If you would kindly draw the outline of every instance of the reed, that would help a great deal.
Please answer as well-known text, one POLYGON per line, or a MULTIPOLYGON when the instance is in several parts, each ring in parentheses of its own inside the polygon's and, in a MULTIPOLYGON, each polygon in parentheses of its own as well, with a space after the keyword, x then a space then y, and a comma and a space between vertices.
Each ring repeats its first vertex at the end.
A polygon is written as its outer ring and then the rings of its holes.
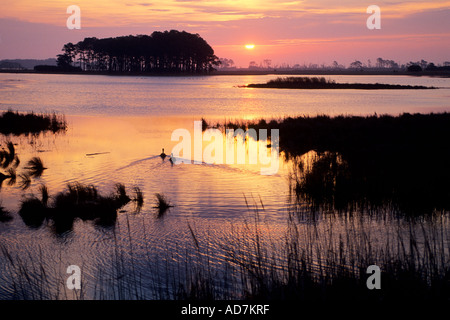
POLYGON ((158 217, 162 217, 166 212, 169 208, 173 207, 168 200, 165 195, 158 193, 155 194, 156 199, 156 203, 154 207, 155 208, 156 208, 158 213, 158 217))
POLYGON ((16 168, 19 165, 20 161, 17 155, 14 144, 10 141, 9 141, 7 142, 6 143, 6 150, 3 146, 3 148, 0 152, 0 164, 3 169, 7 169, 8 167, 12 166, 16 168))
POLYGON ((48 131, 55 133, 67 131, 67 124, 64 116, 55 113, 47 114, 24 113, 14 112, 9 110, 0 115, 0 133, 5 134, 12 134, 16 135, 27 134, 36 134, 48 131))
POLYGON ((356 206, 384 206, 392 203, 400 213, 411 216, 418 216, 431 213, 435 210, 450 210, 449 191, 450 171, 446 159, 450 157, 450 143, 446 137, 450 135, 450 113, 428 114, 410 114, 406 113, 398 116, 385 115, 357 116, 339 116, 331 117, 327 115, 291 117, 267 120, 263 119, 227 121, 225 127, 234 127, 260 129, 278 129, 280 136, 279 146, 282 156, 296 166, 305 166, 304 157, 311 153, 316 154, 312 168, 303 171, 301 167, 291 169, 299 175, 295 191, 299 199, 313 202, 315 206, 332 206, 337 210, 346 210, 356 206), (435 156, 435 150, 440 150, 439 155, 435 156))
MULTIPOLYGON (((126 205, 132 200, 127 194, 124 184, 116 184, 115 188, 115 192, 108 196, 100 195, 96 187, 92 185, 86 185, 77 183, 69 183, 66 190, 58 193, 52 197, 49 194, 48 188, 44 185, 40 186, 41 200, 33 196, 23 199, 19 213, 26 224, 33 227, 40 227, 45 220, 52 221, 55 232, 63 233, 72 228, 75 219, 92 220, 100 225, 107 226, 115 225, 118 210, 126 205)), ((137 187, 136 201, 139 205, 143 205, 143 195, 137 187)))
MULTIPOLYGON (((419 221, 404 221, 391 216, 383 224, 373 223, 372 218, 361 215, 348 214, 345 219, 336 217, 331 218, 326 214, 307 220, 296 212, 290 212, 284 235, 280 238, 274 238, 269 227, 259 218, 259 214, 255 211, 254 221, 233 228, 228 238, 221 241, 222 252, 210 252, 209 245, 213 239, 203 238, 192 225, 187 225, 187 233, 192 235, 192 247, 187 243, 178 247, 178 251, 169 250, 150 253, 151 243, 148 249, 148 267, 151 271, 151 281, 140 273, 134 254, 133 233, 127 220, 113 229, 114 244, 111 248, 110 272, 105 273, 105 266, 99 266, 98 276, 92 280, 89 291, 94 297, 103 299, 220 300, 313 301, 447 301, 450 297, 450 251, 446 245, 450 240, 445 228, 448 223, 448 215, 437 214, 431 218, 419 221), (369 265, 378 265, 381 270, 381 290, 369 290, 366 285, 367 275, 366 270, 369 265), (213 264, 214 256, 224 254, 227 258, 219 264, 213 264)), ((40 293, 51 292, 48 266, 37 259, 33 267, 27 266, 2 246, 2 261, 7 263, 6 272, 11 273, 11 287, 21 289, 14 292, 14 297, 20 299, 27 298, 40 299, 45 296, 40 293)))
POLYGON ((2 223, 11 221, 13 218, 10 213, 10 212, 5 209, 1 204, 1 201, 0 204, 0 222, 2 222, 2 223))
POLYGON ((34 177, 36 178, 41 177, 44 171, 44 170, 48 169, 44 166, 42 159, 39 157, 34 157, 28 161, 27 166, 25 169, 28 170, 28 174, 30 177, 34 177))

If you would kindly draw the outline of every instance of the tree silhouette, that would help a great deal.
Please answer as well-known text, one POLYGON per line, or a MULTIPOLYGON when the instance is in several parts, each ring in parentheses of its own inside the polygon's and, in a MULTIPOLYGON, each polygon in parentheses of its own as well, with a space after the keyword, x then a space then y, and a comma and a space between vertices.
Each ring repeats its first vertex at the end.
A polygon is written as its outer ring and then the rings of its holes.
POLYGON ((361 69, 362 67, 362 62, 358 61, 355 61, 350 64, 350 68, 355 69, 361 69))
POLYGON ((218 57, 214 55, 214 49, 198 34, 193 34, 182 31, 172 30, 161 32, 154 32, 150 35, 133 35, 110 38, 98 39, 94 37, 85 39, 75 44, 69 43, 65 44, 62 50, 63 54, 58 55, 58 65, 63 67, 74 64, 84 71, 107 71, 112 73, 145 72, 195 73, 203 73, 211 71, 220 64, 218 57))

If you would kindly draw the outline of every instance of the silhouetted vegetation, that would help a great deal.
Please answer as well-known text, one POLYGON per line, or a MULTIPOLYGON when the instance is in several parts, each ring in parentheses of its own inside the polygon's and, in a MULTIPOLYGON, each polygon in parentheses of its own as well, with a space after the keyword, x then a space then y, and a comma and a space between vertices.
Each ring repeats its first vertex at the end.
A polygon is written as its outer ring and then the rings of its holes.
POLYGON ((143 193, 140 189, 139 187, 134 187, 133 192, 134 190, 135 195, 134 199, 136 206, 136 212, 140 212, 140 210, 142 207, 144 203, 144 197, 143 193))
POLYGON ((377 83, 373 84, 353 83, 337 83, 333 80, 328 80, 323 77, 288 77, 280 78, 270 80, 264 84, 249 84, 244 87, 251 88, 268 88, 291 89, 362 89, 366 90, 383 89, 434 89, 436 88, 421 86, 401 85, 381 84, 377 83))
POLYGON ((52 114, 39 114, 31 113, 23 114, 18 112, 8 111, 0 115, 0 134, 12 134, 16 135, 25 134, 36 134, 48 131, 55 133, 67 130, 67 125, 64 116, 59 116, 54 113, 52 114))
POLYGON ((58 64, 57 66, 47 65, 38 65, 34 67, 34 71, 42 73, 48 73, 69 72, 82 72, 82 68, 64 64, 62 64, 58 59, 58 64))
POLYGON ((9 140, 6 144, 6 151, 4 147, 0 151, 0 164, 3 169, 5 169, 11 166, 17 167, 20 162, 20 161, 15 151, 15 147, 13 143, 9 140))
POLYGON ((19 183, 19 187, 24 190, 28 188, 31 184, 31 178, 37 178, 41 177, 43 173, 47 168, 45 168, 42 160, 38 157, 34 157, 28 162, 28 166, 24 168, 26 171, 17 175, 16 170, 20 163, 20 160, 16 152, 14 144, 10 140, 6 144, 6 149, 3 147, 0 151, 0 167, 6 171, 0 173, 0 191, 4 181, 8 179, 8 185, 11 186, 15 185, 18 177, 20 179, 19 183))
POLYGON ((78 183, 72 183, 67 185, 67 190, 60 192, 54 196, 50 206, 49 201, 50 197, 48 189, 43 185, 40 189, 41 195, 40 199, 34 196, 23 199, 19 213, 26 225, 33 227, 40 227, 45 220, 53 222, 53 227, 56 233, 62 233, 72 228, 75 219, 88 220, 92 220, 96 223, 103 226, 113 226, 117 217, 117 211, 126 205, 131 201, 135 201, 139 210, 143 203, 143 195, 139 188, 135 187, 136 198, 132 199, 127 195, 125 186, 117 183, 115 192, 107 196, 100 195, 96 187, 91 185, 85 185, 78 183))
POLYGON ((423 70, 421 66, 419 65, 414 64, 409 66, 408 65, 407 71, 410 72, 421 72, 423 70))
POLYGON ((0 204, 0 222, 8 222, 13 219, 12 218, 11 214, 0 204))
POLYGON ((450 154, 450 113, 441 114, 405 114, 398 116, 341 116, 333 117, 325 116, 288 118, 270 121, 260 120, 246 122, 241 128, 280 129, 280 150, 294 163, 292 188, 299 200, 308 201, 315 209, 330 209, 345 210, 350 207, 392 205, 394 210, 409 214, 431 213, 435 210, 450 210, 450 166, 448 161, 450 154))
POLYGON ((16 183, 16 169, 20 162, 17 154, 16 153, 14 144, 10 140, 6 144, 6 149, 3 147, 0 151, 0 167, 6 172, 4 173, 0 172, 0 191, 4 181, 9 180, 7 185, 12 185, 16 183))
POLYGON ((158 213, 158 217, 162 217, 166 212, 169 208, 173 207, 164 195, 159 193, 156 193, 155 195, 156 199, 156 203, 155 208, 156 208, 158 213))
MULTIPOLYGON (((185 242, 175 249, 170 247, 154 256, 149 254, 146 263, 157 279, 168 279, 156 282, 154 277, 148 284, 135 271, 135 260, 131 259, 128 247, 116 244, 117 248, 112 249, 113 256, 111 268, 114 276, 106 280, 93 277, 90 284, 93 297, 104 299, 146 299, 150 297, 163 300, 177 299, 186 300, 238 300, 303 301, 331 301, 410 302, 421 301, 446 302, 450 297, 450 278, 449 251, 446 245, 450 237, 442 227, 443 220, 402 223, 390 220, 390 214, 386 213, 387 222, 378 230, 370 230, 370 220, 358 215, 349 215, 343 224, 336 225, 331 221, 319 224, 309 221, 297 220, 298 214, 291 212, 281 241, 275 244, 271 235, 271 229, 260 220, 256 211, 255 222, 238 226, 222 241, 219 253, 226 258, 221 264, 212 264, 211 239, 203 238, 188 224, 187 226, 192 237, 192 243, 185 242), (381 290, 369 290, 366 283, 369 276, 366 269, 371 265, 377 265, 381 271, 381 290), (161 268, 158 258, 174 262, 161 268), (191 258, 181 259, 189 254, 191 258)), ((23 299, 33 292, 46 292, 55 294, 55 290, 47 290, 55 284, 47 279, 49 265, 38 260, 31 264, 13 256, 4 245, 0 244, 2 258, 7 264, 6 272, 13 272, 15 276, 10 276, 11 295, 16 299, 23 299)), ((45 211, 45 206, 36 199, 27 204, 36 212, 45 211)), ((129 235, 134 234, 128 222, 124 229, 118 227, 117 232, 129 235)), ((99 265, 99 271, 104 272, 104 265, 99 265)), ((130 246, 134 245, 130 236, 130 246)), ((92 190, 87 192, 91 198, 92 190)))
POLYGON ((124 36, 120 37, 99 39, 95 38, 87 38, 75 44, 71 43, 65 44, 63 48, 64 53, 58 56, 58 67, 63 68, 69 68, 73 65, 77 65, 84 71, 120 73, 140 72, 151 73, 204 73, 214 70, 214 66, 218 65, 219 61, 210 45, 198 34, 194 34, 172 30, 163 32, 154 32, 150 35, 124 36))
POLYGON ((32 177, 37 177, 35 178, 42 176, 43 172, 48 168, 45 168, 43 163, 41 159, 38 157, 34 157, 28 162, 27 167, 24 168, 28 170, 28 175, 32 177))

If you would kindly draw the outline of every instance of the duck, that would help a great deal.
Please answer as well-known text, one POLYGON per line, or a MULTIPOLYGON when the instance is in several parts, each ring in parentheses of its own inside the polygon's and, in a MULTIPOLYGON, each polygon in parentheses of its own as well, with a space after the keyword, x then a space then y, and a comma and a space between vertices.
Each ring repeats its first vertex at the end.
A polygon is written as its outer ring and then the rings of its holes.
POLYGON ((160 157, 164 160, 166 157, 167 156, 164 151, 164 148, 162 148, 162 154, 161 152, 160 157))

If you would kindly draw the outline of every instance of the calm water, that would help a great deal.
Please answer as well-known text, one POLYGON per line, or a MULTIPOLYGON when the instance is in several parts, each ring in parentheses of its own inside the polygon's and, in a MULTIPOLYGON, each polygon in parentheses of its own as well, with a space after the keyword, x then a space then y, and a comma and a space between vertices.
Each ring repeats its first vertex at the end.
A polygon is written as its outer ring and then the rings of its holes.
MULTIPOLYGON (((152 77, 122 77, 63 75, 0 74, 0 110, 8 110, 63 113, 66 117, 70 129, 64 134, 47 134, 36 137, 0 137, 1 144, 10 139, 15 143, 21 160, 20 171, 31 157, 39 155, 48 169, 40 179, 33 181, 31 187, 24 191, 17 186, 4 185, 0 192, 1 205, 13 213, 14 220, 0 224, 0 243, 23 261, 38 261, 49 270, 55 283, 65 278, 65 268, 72 264, 82 266, 83 274, 88 284, 88 297, 92 299, 92 284, 98 283, 99 279, 123 279, 113 269, 115 248, 121 247, 127 252, 126 261, 133 260, 147 291, 144 297, 156 298, 149 284, 164 280, 155 276, 173 264, 188 259, 195 250, 193 238, 188 225, 194 230, 201 247, 209 249, 212 265, 220 265, 226 258, 222 250, 224 243, 231 243, 238 233, 255 220, 255 205, 259 210, 259 217, 267 233, 275 242, 282 239, 290 206, 289 180, 290 164, 280 160, 279 173, 269 176, 261 176, 258 165, 172 165, 158 157, 162 147, 170 152, 176 142, 171 141, 171 134, 175 129, 184 128, 192 132, 194 121, 204 117, 213 121, 323 114, 389 114, 450 111, 450 79, 397 76, 329 76, 339 82, 390 83, 433 86, 442 88, 438 90, 387 90, 371 91, 349 90, 293 90, 247 89, 235 87, 242 84, 265 82, 275 76, 152 77), (120 211, 116 228, 102 228, 90 222, 77 221, 72 231, 56 235, 49 224, 36 229, 27 228, 17 213, 23 197, 38 193, 39 186, 45 184, 52 195, 64 189, 67 183, 76 181, 97 186, 102 194, 110 193, 117 182, 123 183, 130 189, 138 185, 145 194, 144 208, 135 214, 132 203, 120 211), (163 218, 158 218, 154 206, 154 193, 164 193, 174 206, 163 218)), ((4 266, 0 271, 0 298, 10 298, 12 290, 10 283, 15 271, 4 266)), ((383 224, 374 221, 373 230, 384 229, 383 224)))
POLYGON ((383 83, 434 86, 444 89, 437 91, 396 91, 392 90, 372 91, 346 90, 344 93, 336 90, 301 90, 242 89, 234 86, 252 83, 263 83, 276 77, 272 75, 260 76, 173 77, 121 77, 66 75, 40 75, 0 74, 0 87, 1 93, 0 108, 35 112, 56 110, 67 115, 120 116, 190 116, 243 117, 280 116, 306 114, 312 115, 319 114, 368 114, 379 113, 398 114, 404 112, 435 112, 448 110, 450 106, 448 100, 450 96, 450 80, 443 78, 392 76, 325 76, 340 82, 383 83))

